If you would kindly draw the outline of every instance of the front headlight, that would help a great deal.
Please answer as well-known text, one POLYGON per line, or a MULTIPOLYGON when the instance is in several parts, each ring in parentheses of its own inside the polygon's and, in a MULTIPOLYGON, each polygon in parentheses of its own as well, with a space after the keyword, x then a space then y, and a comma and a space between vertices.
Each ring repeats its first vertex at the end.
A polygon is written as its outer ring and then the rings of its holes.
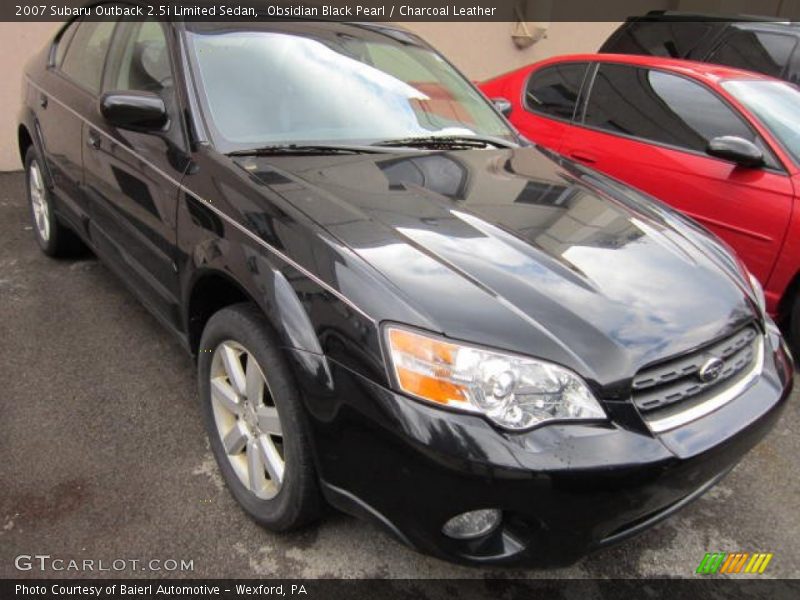
POLYGON ((401 391, 432 403, 483 414, 502 427, 515 430, 525 429, 549 420, 590 420, 605 419, 606 415, 588 387, 580 377, 565 368, 539 360, 496 352, 446 341, 441 338, 390 326, 386 331, 387 346, 396 381, 401 391))
POLYGON ((765 293, 762 286, 752 273, 748 273, 750 282, 762 319, 766 319, 766 304, 765 293))

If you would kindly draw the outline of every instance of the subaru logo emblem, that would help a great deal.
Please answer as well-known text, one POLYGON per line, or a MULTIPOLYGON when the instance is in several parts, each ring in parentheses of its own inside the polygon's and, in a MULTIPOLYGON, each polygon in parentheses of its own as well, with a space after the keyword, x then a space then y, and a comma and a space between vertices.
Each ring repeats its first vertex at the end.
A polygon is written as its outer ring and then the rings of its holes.
POLYGON ((701 367, 698 372, 698 376, 701 381, 705 383, 710 383, 716 380, 720 375, 724 367, 724 363, 719 357, 711 357, 701 367))

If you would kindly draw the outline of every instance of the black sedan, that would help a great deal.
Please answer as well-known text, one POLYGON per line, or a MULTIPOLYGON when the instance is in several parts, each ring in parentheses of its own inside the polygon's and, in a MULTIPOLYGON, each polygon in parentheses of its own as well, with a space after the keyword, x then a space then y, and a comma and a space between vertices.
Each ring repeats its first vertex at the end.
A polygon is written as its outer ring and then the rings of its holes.
POLYGON ((763 292, 721 242, 670 209, 588 168, 529 146, 470 83, 421 39, 394 26, 311 22, 185 23, 75 21, 69 22, 27 67, 19 132, 37 241, 47 255, 66 255, 86 245, 106 262, 197 360, 199 392, 212 448, 230 491, 252 518, 275 532, 298 527, 317 518, 324 502, 377 523, 406 544, 446 559, 471 563, 563 564, 636 533, 676 511, 718 482, 774 425, 792 386, 792 363, 776 327, 764 313, 763 292))

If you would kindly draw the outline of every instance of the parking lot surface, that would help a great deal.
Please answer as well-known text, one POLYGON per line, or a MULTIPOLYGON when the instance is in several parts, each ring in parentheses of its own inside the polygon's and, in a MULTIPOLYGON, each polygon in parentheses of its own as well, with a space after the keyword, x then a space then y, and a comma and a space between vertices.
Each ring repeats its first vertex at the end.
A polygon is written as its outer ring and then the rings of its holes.
POLYGON ((319 524, 297 533, 277 536, 253 524, 227 494, 207 444, 199 410, 193 361, 108 270, 92 256, 69 261, 47 259, 37 248, 31 229, 21 173, 0 174, 0 534, 0 574, 1 578, 54 576, 319 577, 397 577, 401 578, 500 577, 691 577, 706 552, 774 552, 764 577, 800 577, 800 466, 799 455, 800 415, 796 394, 776 428, 719 486, 671 519, 620 546, 593 554, 572 567, 556 570, 508 570, 459 567, 414 553, 369 524, 331 511, 319 524), (192 572, 60 572, 18 571, 13 564, 16 555, 47 554, 57 558, 111 562, 119 559, 192 561, 192 572))

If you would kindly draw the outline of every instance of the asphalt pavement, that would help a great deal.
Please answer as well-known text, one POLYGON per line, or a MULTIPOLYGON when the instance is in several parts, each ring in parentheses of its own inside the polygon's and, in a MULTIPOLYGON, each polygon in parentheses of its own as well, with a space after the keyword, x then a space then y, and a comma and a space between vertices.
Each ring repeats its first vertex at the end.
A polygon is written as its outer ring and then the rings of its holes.
POLYGON ((800 577, 800 408, 796 394, 777 426, 719 486, 671 519, 620 546, 595 553, 570 568, 554 570, 508 570, 456 566, 418 554, 398 544, 371 525, 332 511, 318 524, 298 533, 277 535, 261 529, 247 518, 225 490, 206 440, 198 403, 193 362, 177 343, 95 257, 55 261, 41 254, 33 238, 21 173, 0 174, 0 578, 24 577, 87 576, 284 577, 523 578, 692 577, 705 552, 774 552, 764 577, 800 577), (108 567, 116 560, 140 561, 135 569, 99 573, 87 571, 17 570, 14 557, 39 554, 80 563, 87 559, 108 567), (193 570, 171 572, 169 560, 191 561, 193 570), (160 559, 162 571, 141 571, 143 562, 160 559))

